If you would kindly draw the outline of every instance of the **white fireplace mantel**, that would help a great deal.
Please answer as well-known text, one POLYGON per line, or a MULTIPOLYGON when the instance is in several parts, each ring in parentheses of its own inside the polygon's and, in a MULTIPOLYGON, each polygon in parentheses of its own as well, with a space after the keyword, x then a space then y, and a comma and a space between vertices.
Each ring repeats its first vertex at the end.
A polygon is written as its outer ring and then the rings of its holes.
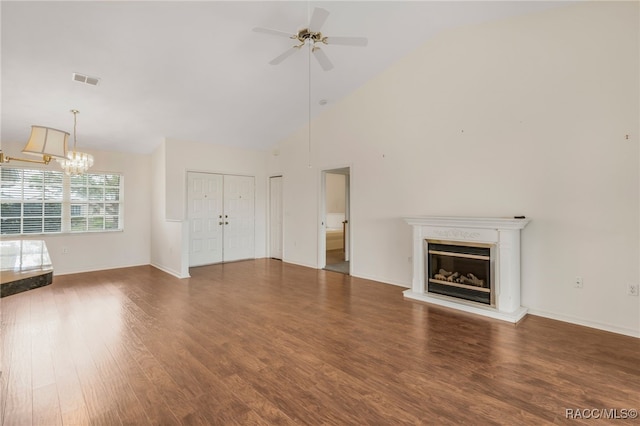
POLYGON ((520 294, 520 232, 530 221, 524 218, 488 218, 419 216, 403 218, 413 229, 413 275, 412 288, 403 292, 406 298, 422 301, 465 311, 515 323, 526 315, 527 309, 521 305, 520 294), (425 239, 434 239, 458 242, 472 242, 490 244, 495 247, 494 306, 485 305, 460 299, 433 294, 427 291, 425 276, 425 262, 424 243, 425 239))

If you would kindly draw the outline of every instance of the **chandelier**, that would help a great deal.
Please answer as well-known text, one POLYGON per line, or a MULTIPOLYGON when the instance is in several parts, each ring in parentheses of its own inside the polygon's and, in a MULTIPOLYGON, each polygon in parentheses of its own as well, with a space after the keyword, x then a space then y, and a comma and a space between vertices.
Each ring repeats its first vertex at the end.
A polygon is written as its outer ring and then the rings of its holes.
POLYGON ((87 153, 79 152, 76 149, 77 141, 76 134, 77 118, 78 110, 74 109, 70 111, 74 114, 74 121, 73 136, 74 140, 73 151, 67 153, 67 157, 62 159, 57 159, 57 160, 67 176, 83 175, 89 168, 93 166, 94 161, 93 156, 87 153))

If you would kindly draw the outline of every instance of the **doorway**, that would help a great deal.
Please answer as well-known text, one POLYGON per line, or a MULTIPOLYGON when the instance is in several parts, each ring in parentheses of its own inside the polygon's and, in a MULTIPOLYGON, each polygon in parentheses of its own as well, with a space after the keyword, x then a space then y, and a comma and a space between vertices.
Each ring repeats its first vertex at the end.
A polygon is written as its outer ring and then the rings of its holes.
POLYGON ((255 258, 255 217, 254 206, 255 178, 250 176, 227 175, 210 173, 188 172, 187 176, 188 184, 187 196, 188 200, 187 216, 189 223, 189 267, 211 264, 251 258, 255 258))
POLYGON ((322 174, 323 201, 322 222, 322 246, 324 250, 324 269, 345 274, 351 274, 350 253, 350 237, 351 233, 350 214, 350 167, 336 169, 324 170, 322 174))
POLYGON ((269 256, 274 259, 282 260, 283 256, 283 187, 282 176, 272 176, 269 181, 269 256))

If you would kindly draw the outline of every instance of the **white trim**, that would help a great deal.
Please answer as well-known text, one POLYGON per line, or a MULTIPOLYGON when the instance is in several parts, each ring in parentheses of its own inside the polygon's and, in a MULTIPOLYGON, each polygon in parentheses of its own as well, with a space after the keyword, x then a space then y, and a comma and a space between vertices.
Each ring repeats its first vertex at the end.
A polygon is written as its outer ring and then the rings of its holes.
POLYGON ((287 259, 282 259, 282 260, 283 263, 287 263, 299 266, 306 267, 311 269, 318 270, 317 266, 315 265, 310 264, 301 262, 294 261, 287 259))
POLYGON ((188 273, 186 276, 182 276, 182 274, 178 272, 171 269, 166 268, 154 263, 150 263, 149 265, 161 271, 176 277, 180 279, 190 278, 191 277, 188 273))
MULTIPOLYGON (((353 190, 353 164, 349 163, 347 164, 319 167, 319 180, 318 184, 319 190, 319 195, 317 223, 318 227, 317 232, 317 257, 315 269, 324 269, 326 266, 326 227, 322 224, 326 222, 326 173, 332 173, 337 174, 335 170, 348 169, 347 180, 345 184, 349 186, 348 194, 349 198, 349 214, 348 221, 349 231, 348 236, 349 240, 345 244, 348 251, 345 255, 348 259, 349 263, 349 275, 352 275, 354 269, 352 248, 354 239, 352 226, 353 210, 352 196, 353 190)), ((343 238, 347 238, 346 234, 343 238)))
POLYGON ((272 204, 272 179, 276 178, 280 178, 280 188, 281 220, 280 227, 281 225, 280 234, 280 257, 274 259, 281 260, 284 256, 284 178, 283 174, 276 174, 267 176, 267 188, 266 228, 266 232, 267 236, 266 241, 266 257, 274 258, 272 251, 272 239, 273 237, 271 228, 272 226, 272 218, 271 214, 272 204))
POLYGON ((405 298, 433 304, 457 310, 481 315, 492 318, 515 323, 519 322, 527 313, 527 308, 522 306, 511 312, 499 311, 488 306, 486 307, 459 299, 451 300, 445 296, 432 295, 428 293, 417 293, 410 289, 403 292, 405 298))
POLYGON ((123 172, 106 172, 90 171, 85 174, 99 175, 103 177, 107 175, 114 175, 119 177, 118 200, 107 200, 104 192, 101 200, 89 200, 88 191, 86 200, 72 200, 71 188, 87 188, 94 187, 103 189, 116 187, 104 182, 100 185, 90 185, 86 177, 84 185, 71 185, 73 177, 65 174, 62 170, 52 170, 44 168, 18 167, 12 165, 2 167, 6 171, 15 170, 20 172, 20 198, 10 197, 4 199, 4 203, 21 204, 21 211, 19 216, 9 216, 10 219, 19 219, 20 232, 3 234, 5 238, 27 238, 31 237, 63 235, 65 236, 98 233, 123 232, 124 228, 125 205, 124 176, 123 172), (25 172, 37 172, 43 179, 42 196, 34 199, 25 198, 25 172), (39 232, 25 232, 24 226, 25 218, 42 219, 42 225, 39 232), (24 206, 29 205, 38 205, 42 205, 42 211, 40 215, 29 216, 24 213, 24 206), (60 217, 60 231, 46 231, 47 218, 52 219, 60 217), (78 231, 72 230, 72 220, 79 217, 86 220, 86 229, 78 231), (45 181, 44 177, 47 172, 59 175, 61 180, 60 186, 45 181), (45 204, 60 204, 60 215, 47 215, 45 204), (59 188, 61 192, 61 198, 51 199, 46 199, 47 188, 59 188), (103 219, 102 229, 89 229, 89 220, 92 217, 103 219), (72 217, 71 208, 73 204, 87 206, 84 214, 72 217), (91 215, 89 211, 90 204, 100 204, 104 207, 103 214, 91 215), (118 217, 118 229, 105 229, 106 221, 109 218, 118 217), (105 204, 118 204, 118 211, 117 215, 107 214, 105 204))
POLYGON ((410 225, 434 226, 443 227, 474 228, 482 228, 505 229, 513 230, 522 229, 529 223, 529 219, 502 218, 466 217, 456 217, 419 216, 415 217, 405 217, 404 220, 410 225))
POLYGON ((352 274, 352 276, 356 278, 369 280, 384 284, 392 285, 400 287, 407 289, 410 289, 411 285, 410 283, 404 283, 385 278, 377 277, 364 274, 352 274))
POLYGON ((550 319, 564 322, 587 327, 600 330, 624 335, 637 338, 640 338, 640 329, 632 329, 585 319, 570 316, 566 315, 553 313, 535 309, 529 309, 529 314, 550 319))
POLYGON ((149 263, 143 263, 141 264, 122 265, 114 266, 93 266, 87 269, 74 270, 70 270, 61 272, 56 272, 55 267, 53 272, 53 276, 60 276, 76 274, 82 273, 97 272, 118 269, 135 267, 144 266, 149 266, 149 263))

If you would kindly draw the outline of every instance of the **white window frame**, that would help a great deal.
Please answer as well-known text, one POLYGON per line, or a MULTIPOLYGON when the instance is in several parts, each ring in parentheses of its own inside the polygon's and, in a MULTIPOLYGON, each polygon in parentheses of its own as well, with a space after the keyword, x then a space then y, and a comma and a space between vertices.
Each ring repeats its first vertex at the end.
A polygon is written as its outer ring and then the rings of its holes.
POLYGON ((89 172, 81 177, 67 176, 61 171, 54 171, 38 168, 9 167, 3 166, 2 169, 11 169, 18 170, 22 173, 20 181, 20 197, 6 197, 6 193, 10 191, 10 186, 3 182, 0 197, 0 215, 3 222, 10 219, 20 219, 19 232, 5 233, 2 228, 2 237, 41 235, 72 234, 78 234, 102 232, 119 232, 124 230, 124 177, 121 173, 109 172, 89 172), (25 232, 25 218, 32 218, 37 216, 26 216, 24 204, 37 204, 42 202, 42 226, 39 232, 25 232), (46 200, 44 178, 47 172, 52 173, 60 173, 62 180, 62 199, 46 200), (43 174, 43 191, 41 198, 25 197, 26 189, 24 175, 28 171, 43 174), (60 230, 52 231, 46 231, 45 218, 58 216, 45 216, 45 203, 61 203, 61 223, 60 230), (20 204, 20 216, 6 216, 2 209, 7 204, 20 204), (74 192, 73 188, 86 188, 84 200, 76 196, 79 191, 74 192), (72 205, 77 206, 84 211, 82 215, 72 215, 72 205), (76 225, 81 222, 80 218, 84 218, 85 226, 81 229, 76 225), (107 185, 110 177, 112 182, 117 180, 117 185, 107 185), (84 181, 83 185, 78 185, 79 181, 84 181), (89 225, 93 222, 93 228, 89 225), (71 226, 75 222, 76 226, 71 226))

